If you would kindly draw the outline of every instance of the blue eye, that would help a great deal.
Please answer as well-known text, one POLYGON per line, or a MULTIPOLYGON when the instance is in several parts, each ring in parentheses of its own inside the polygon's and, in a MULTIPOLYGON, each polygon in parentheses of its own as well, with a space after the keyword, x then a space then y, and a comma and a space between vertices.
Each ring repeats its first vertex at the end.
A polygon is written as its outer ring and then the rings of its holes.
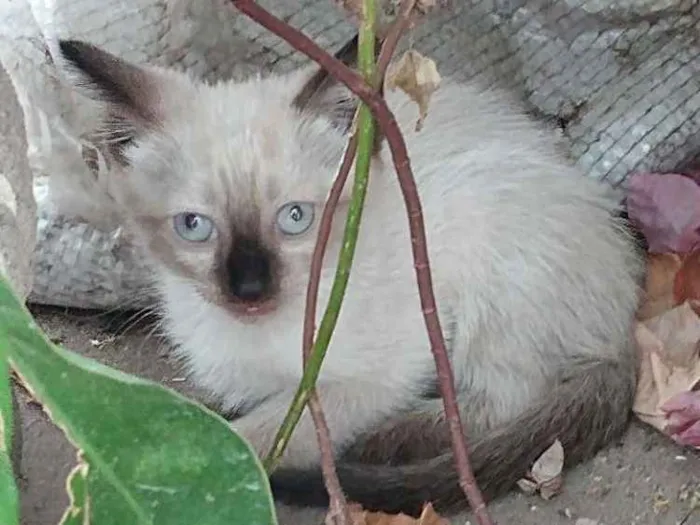
POLYGON ((303 202, 291 202, 284 205, 278 210, 277 217, 277 224, 281 232, 289 236, 299 235, 307 231, 314 221, 314 204, 303 202))
POLYGON ((201 214, 190 212, 184 212, 174 216, 173 221, 173 227, 176 233, 182 238, 187 241, 194 242, 204 242, 210 239, 215 229, 213 221, 209 218, 201 214))

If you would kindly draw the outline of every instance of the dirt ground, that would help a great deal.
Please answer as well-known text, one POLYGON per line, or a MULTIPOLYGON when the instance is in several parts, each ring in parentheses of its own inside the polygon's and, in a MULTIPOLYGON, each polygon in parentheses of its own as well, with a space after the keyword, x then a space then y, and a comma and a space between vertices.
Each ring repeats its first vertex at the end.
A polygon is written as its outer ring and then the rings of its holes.
MULTIPOLYGON (((492 512, 500 525, 574 525, 583 517, 594 521, 578 524, 633 525, 700 525, 700 510, 690 511, 700 495, 700 455, 676 446, 669 440, 639 424, 633 424, 622 442, 609 448, 592 461, 566 473, 563 493, 549 501, 517 492, 491 505, 492 512)), ((196 394, 174 362, 169 359, 166 344, 155 336, 147 322, 135 325, 126 318, 96 313, 77 312, 40 307, 33 310, 40 324, 53 339, 76 351, 126 371, 158 381, 189 394, 196 394)), ((22 396, 21 403, 24 431, 22 497, 22 525, 48 525, 57 523, 67 502, 63 481, 74 462, 75 454, 60 432, 48 422, 41 409, 22 396)), ((279 508, 280 525, 309 525, 322 523, 322 514, 315 512, 279 508)), ((468 516, 456 516, 452 523, 462 525, 468 520, 468 516)))

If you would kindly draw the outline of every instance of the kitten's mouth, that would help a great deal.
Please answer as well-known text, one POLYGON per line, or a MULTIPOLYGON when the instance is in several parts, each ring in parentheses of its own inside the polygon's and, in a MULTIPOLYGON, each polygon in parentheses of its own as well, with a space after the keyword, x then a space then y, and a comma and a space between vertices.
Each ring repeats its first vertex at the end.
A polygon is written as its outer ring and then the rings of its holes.
POLYGON ((263 301, 254 303, 238 302, 229 303, 229 307, 233 314, 239 317, 248 318, 253 318, 263 316, 273 311, 276 307, 276 302, 272 300, 263 301))

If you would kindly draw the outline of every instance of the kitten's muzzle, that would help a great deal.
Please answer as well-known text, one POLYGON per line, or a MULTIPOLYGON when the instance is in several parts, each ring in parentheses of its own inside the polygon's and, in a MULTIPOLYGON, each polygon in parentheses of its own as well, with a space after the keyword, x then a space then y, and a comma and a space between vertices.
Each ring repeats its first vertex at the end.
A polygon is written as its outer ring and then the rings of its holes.
POLYGON ((274 257, 272 253, 258 242, 253 240, 241 239, 235 243, 227 262, 227 277, 229 290, 236 301, 250 305, 266 302, 274 295, 275 290, 274 267, 274 257))

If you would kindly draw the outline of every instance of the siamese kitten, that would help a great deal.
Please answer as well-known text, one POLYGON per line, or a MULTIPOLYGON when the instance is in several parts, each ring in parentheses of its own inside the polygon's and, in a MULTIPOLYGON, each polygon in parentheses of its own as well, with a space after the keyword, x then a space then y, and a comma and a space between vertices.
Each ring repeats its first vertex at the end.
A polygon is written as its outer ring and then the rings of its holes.
MULTIPOLYGON (((585 460, 623 432, 628 421, 636 383, 636 365, 631 333, 643 266, 633 240, 617 215, 618 200, 607 186, 587 178, 558 151, 556 133, 533 121, 504 92, 445 81, 434 96, 423 130, 415 131, 418 109, 402 92, 387 93, 388 101, 404 133, 424 210, 435 289, 478 480, 488 499, 507 491, 556 438, 563 444, 567 466, 585 460)), ((301 338, 308 270, 323 205, 343 154, 357 100, 313 65, 292 73, 207 85, 179 72, 130 64, 84 42, 62 41, 60 47, 65 65, 92 96, 106 105, 105 125, 113 138, 103 145, 112 165, 108 190, 123 211, 124 221, 145 245, 157 270, 165 330, 197 382, 215 396, 225 411, 237 414, 231 425, 265 455, 287 410, 302 373, 301 338)), ((318 385, 338 460, 339 477, 349 498, 371 509, 417 513, 426 500, 445 510, 465 505, 456 475, 415 280, 407 218, 387 146, 379 148, 373 162, 363 222, 347 294, 318 385)), ((326 503, 313 424, 306 412, 271 483, 279 500, 310 505, 326 503)), ((322 277, 320 306, 328 300, 347 208, 349 189, 337 214, 322 277)), ((354 57, 354 41, 342 50, 342 58, 354 57)))

